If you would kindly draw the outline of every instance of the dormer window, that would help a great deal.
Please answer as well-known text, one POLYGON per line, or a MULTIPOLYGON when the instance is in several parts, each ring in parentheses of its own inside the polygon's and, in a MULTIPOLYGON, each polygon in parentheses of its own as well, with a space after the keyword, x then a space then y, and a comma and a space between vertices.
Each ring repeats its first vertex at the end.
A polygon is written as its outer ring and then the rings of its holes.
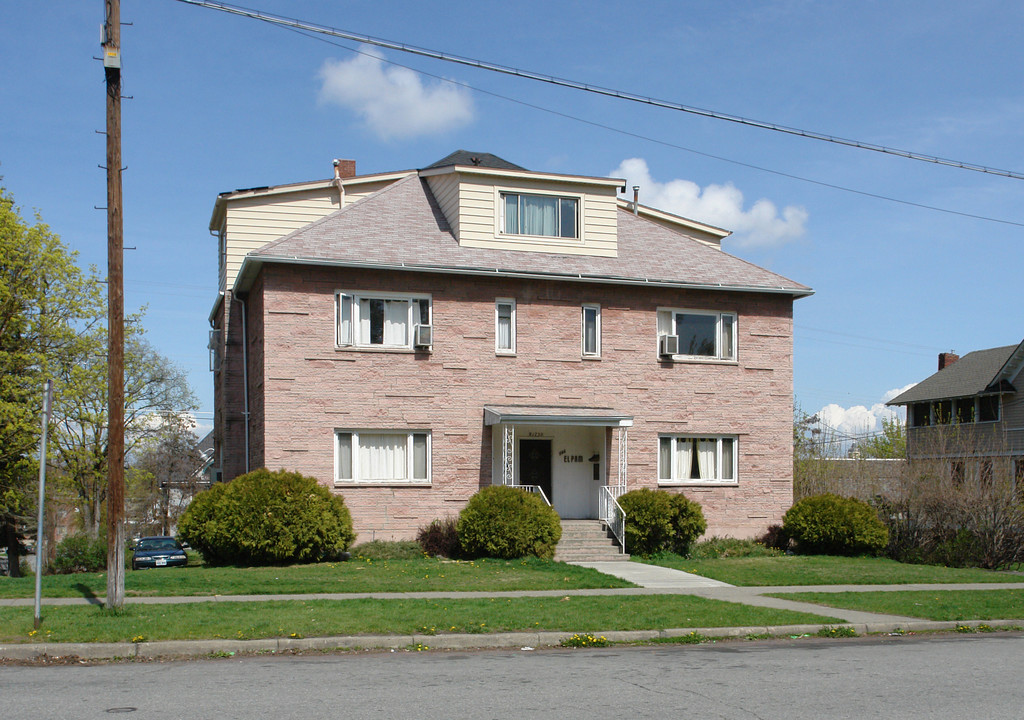
POLYGON ((579 238, 578 221, 578 198, 516 193, 502 193, 503 229, 504 234, 567 238, 579 238))

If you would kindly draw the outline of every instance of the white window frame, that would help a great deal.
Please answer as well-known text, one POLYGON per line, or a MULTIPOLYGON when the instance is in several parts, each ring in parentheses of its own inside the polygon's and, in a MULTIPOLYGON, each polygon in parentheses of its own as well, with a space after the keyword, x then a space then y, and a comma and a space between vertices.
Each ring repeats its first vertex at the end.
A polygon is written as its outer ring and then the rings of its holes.
POLYGON ((737 435, 693 434, 660 434, 658 438, 657 451, 657 468, 658 484, 663 486, 684 485, 738 485, 738 471, 739 443, 737 435), (689 443, 696 446, 695 441, 715 441, 715 477, 703 478, 694 478, 690 476, 691 468, 679 468, 679 443, 689 443), (723 471, 723 446, 727 441, 731 442, 732 450, 731 477, 726 477, 723 471), (669 459, 670 467, 667 472, 663 465, 662 456, 662 443, 669 441, 669 459))
POLYGON ((498 355, 516 355, 517 337, 516 327, 517 325, 517 315, 516 300, 512 298, 496 298, 495 303, 494 319, 495 337, 495 353, 498 355), (508 305, 511 309, 510 316, 510 347, 506 348, 500 347, 499 308, 504 305, 508 305))
POLYGON ((433 324, 432 296, 426 293, 370 292, 347 290, 337 290, 335 294, 335 346, 339 348, 414 350, 415 326, 421 325, 419 314, 419 301, 426 300, 428 307, 428 325, 433 324), (386 300, 408 302, 406 325, 405 342, 400 344, 383 342, 379 343, 362 342, 359 337, 361 304, 362 300, 386 300), (343 337, 344 304, 348 303, 349 312, 349 337, 343 337))
POLYGON ((601 355, 601 335, 602 331, 601 314, 601 308, 599 304, 589 303, 584 303, 581 308, 581 353, 584 358, 599 358, 601 355), (595 346, 592 350, 588 351, 587 346, 587 311, 591 309, 594 313, 595 331, 595 346))
POLYGON ((396 429, 373 429, 369 428, 355 429, 346 428, 334 430, 334 483, 339 486, 352 485, 430 485, 432 481, 432 431, 421 429, 402 430, 396 429), (406 438, 406 476, 402 478, 373 478, 365 479, 361 477, 359 443, 360 435, 389 435, 406 438), (415 478, 414 442, 417 436, 425 436, 426 450, 426 477, 415 478), (341 477, 341 449, 344 436, 349 438, 350 450, 350 477, 341 477))
MULTIPOLYGON (((508 237, 524 238, 558 242, 580 242, 583 238, 583 195, 539 191, 535 190, 527 191, 514 188, 496 188, 496 202, 498 210, 496 214, 497 226, 497 235, 508 237), (506 196, 527 196, 551 198, 555 198, 559 200, 572 200, 575 204, 575 232, 574 236, 528 234, 523 232, 513 233, 506 232, 506 196)), ((558 206, 559 217, 555 224, 561 229, 561 202, 558 206)), ((519 217, 519 229, 522 230, 522 218, 519 217)))
MULTIPOLYGON (((710 316, 715 318, 715 353, 711 355, 693 355, 682 352, 671 356, 673 360, 705 362, 736 362, 738 357, 738 314, 734 312, 699 310, 692 309, 659 307, 657 311, 657 340, 660 344, 660 337, 667 335, 675 335, 676 319, 678 315, 710 316), (724 325, 731 320, 731 355, 723 354, 723 335, 724 325)), ((680 337, 680 349, 682 349, 682 341, 680 337)))

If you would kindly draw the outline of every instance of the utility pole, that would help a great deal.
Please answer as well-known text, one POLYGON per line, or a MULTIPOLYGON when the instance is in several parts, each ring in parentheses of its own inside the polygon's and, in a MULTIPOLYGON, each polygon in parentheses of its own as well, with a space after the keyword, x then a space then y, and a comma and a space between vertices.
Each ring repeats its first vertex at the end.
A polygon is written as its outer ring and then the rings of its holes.
POLYGON ((120 0, 105 0, 105 18, 102 35, 103 59, 106 84, 106 152, 108 251, 108 401, 107 578, 106 608, 121 609, 124 603, 125 560, 124 493, 124 314, 123 291, 123 233, 121 163, 121 80, 120 0))

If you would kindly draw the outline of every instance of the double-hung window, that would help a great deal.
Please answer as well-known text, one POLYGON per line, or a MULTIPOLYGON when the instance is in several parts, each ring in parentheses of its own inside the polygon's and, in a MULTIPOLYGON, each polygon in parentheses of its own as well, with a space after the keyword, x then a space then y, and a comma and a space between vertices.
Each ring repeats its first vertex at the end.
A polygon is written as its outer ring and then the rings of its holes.
POLYGON ((516 303, 514 299, 499 299, 495 302, 495 350, 497 354, 515 354, 516 350, 516 303))
POLYGON ((344 430, 335 432, 335 478, 337 483, 430 483, 430 468, 431 434, 425 431, 373 430, 344 430))
POLYGON ((579 238, 578 215, 579 199, 575 197, 562 197, 551 195, 539 195, 519 193, 501 193, 502 219, 502 229, 504 234, 565 238, 579 238))
POLYGON ((601 322, 600 305, 586 304, 582 306, 582 356, 587 357, 599 357, 601 353, 601 322))
POLYGON ((731 361, 736 359, 736 315, 732 313, 674 309, 659 309, 657 314, 658 322, 658 336, 676 336, 678 340, 678 349, 674 356, 683 358, 731 361))
POLYGON ((659 437, 658 474, 659 484, 716 482, 733 483, 737 480, 736 462, 737 458, 735 437, 727 436, 664 435, 659 437))
POLYGON ((418 295, 339 292, 336 296, 337 336, 337 345, 353 347, 412 348, 415 342, 415 328, 420 325, 428 327, 431 323, 431 297, 418 295))

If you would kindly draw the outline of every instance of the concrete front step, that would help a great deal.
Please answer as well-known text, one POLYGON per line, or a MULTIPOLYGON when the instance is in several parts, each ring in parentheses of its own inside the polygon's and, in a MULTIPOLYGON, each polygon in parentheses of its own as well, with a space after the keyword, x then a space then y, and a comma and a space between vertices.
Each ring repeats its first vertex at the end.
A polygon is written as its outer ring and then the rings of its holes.
POLYGON ((618 544, 601 520, 562 520, 562 536, 555 553, 554 560, 569 562, 595 562, 628 560, 629 556, 622 553, 618 544))

